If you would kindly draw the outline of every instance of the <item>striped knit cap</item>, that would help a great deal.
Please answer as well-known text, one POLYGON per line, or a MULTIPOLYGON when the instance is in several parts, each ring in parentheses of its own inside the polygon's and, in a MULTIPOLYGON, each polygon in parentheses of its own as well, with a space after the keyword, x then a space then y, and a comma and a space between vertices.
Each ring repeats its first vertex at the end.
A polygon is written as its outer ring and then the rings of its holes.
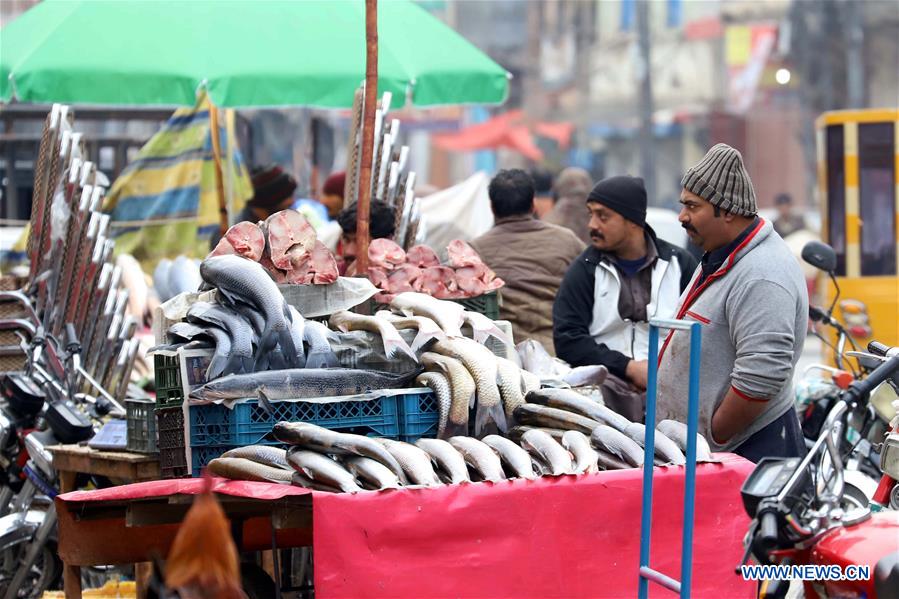
POLYGON ((710 149, 699 163, 688 169, 681 182, 685 189, 727 212, 744 216, 753 216, 757 214, 757 207, 755 194, 751 180, 743 162, 740 152, 726 144, 720 143, 710 149))

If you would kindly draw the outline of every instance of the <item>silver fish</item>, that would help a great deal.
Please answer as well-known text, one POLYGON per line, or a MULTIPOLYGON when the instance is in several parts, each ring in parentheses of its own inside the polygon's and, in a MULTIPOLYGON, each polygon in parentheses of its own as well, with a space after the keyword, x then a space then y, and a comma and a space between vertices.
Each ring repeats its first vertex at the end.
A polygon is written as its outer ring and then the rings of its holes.
MULTIPOLYGON (((673 420, 662 420, 656 427, 657 431, 663 434, 672 440, 686 456, 687 448, 688 433, 686 424, 673 420)), ((706 440, 701 434, 697 433, 696 454, 696 458, 698 462, 710 461, 712 458, 710 448, 706 440)))
POLYGON ((515 408, 525 403, 524 396, 522 389, 521 369, 513 362, 507 359, 500 357, 496 357, 498 381, 498 386, 502 399, 504 409, 507 420, 512 418, 515 408))
POLYGON ((566 431, 563 436, 561 445, 574 456, 574 469, 575 473, 593 473, 599 471, 598 462, 600 456, 591 445, 590 439, 585 435, 578 431, 566 431))
POLYGON ((315 490, 335 493, 339 493, 343 492, 340 488, 311 479, 302 472, 298 471, 293 471, 291 479, 291 485, 298 486, 315 490))
POLYGON ((477 406, 475 418, 475 436, 482 436, 490 432, 489 427, 493 426, 504 433, 508 428, 497 383, 498 375, 495 355, 483 346, 469 339, 463 338, 452 338, 447 340, 436 342, 433 347, 434 351, 460 360, 465 366, 475 381, 477 388, 477 406))
POLYGON ((241 480, 263 482, 272 482, 286 484, 291 483, 292 473, 284 469, 263 464, 249 459, 233 457, 220 457, 210 461, 206 468, 215 475, 234 480, 241 480))
POLYGON ((344 492, 357 492, 363 489, 357 484, 354 476, 336 461, 329 457, 316 452, 297 448, 292 448, 287 455, 288 462, 296 471, 300 472, 309 479, 327 485, 338 488, 344 492))
POLYGON ((339 363, 337 357, 331 348, 328 337, 332 334, 329 328, 323 324, 313 320, 306 320, 304 330, 304 339, 308 345, 308 352, 306 360, 306 367, 311 368, 336 367, 339 363))
POLYGON ((389 359, 396 358, 401 353, 406 355, 418 363, 418 359, 415 354, 402 338, 394 325, 388 320, 372 316, 367 316, 345 311, 340 311, 331 315, 328 325, 346 332, 356 330, 363 330, 376 333, 381 336, 385 352, 385 356, 389 359))
POLYGON ((391 454, 379 443, 372 438, 358 435, 337 432, 310 423, 294 422, 280 422, 273 426, 272 435, 280 442, 334 455, 357 455, 372 458, 387 466, 399 479, 404 485, 408 482, 401 466, 391 454))
POLYGON ((430 340, 438 340, 445 339, 446 335, 439 325, 431 319, 424 316, 408 316, 398 315, 386 310, 376 312, 375 316, 389 321, 398 329, 414 329, 418 331, 410 346, 413 352, 416 352, 427 344, 430 340))
POLYGON ((436 322, 448 336, 458 337, 462 336, 461 330, 464 308, 459 304, 434 298, 425 294, 413 292, 405 292, 397 295, 390 304, 391 308, 406 315, 426 316, 436 322))
POLYGON ((498 328, 494 321, 482 314, 475 312, 466 310, 462 312, 463 322, 472 328, 473 339, 479 343, 483 344, 492 336, 503 344, 510 345, 514 345, 511 340, 502 330, 498 328))
POLYGON ((304 351, 304 337, 306 321, 295 307, 288 305, 290 320, 290 330, 296 352, 297 352, 296 359, 300 366, 306 366, 306 357, 304 351))
POLYGON ((189 309, 187 313, 188 321, 198 325, 207 324, 216 326, 224 330, 229 336, 231 343, 231 351, 228 356, 228 362, 221 371, 222 375, 250 373, 254 371, 253 344, 256 338, 253 329, 247 321, 231 309, 221 305, 216 305, 206 302, 195 302, 189 309))
POLYGON ((441 438, 446 438, 459 435, 467 435, 468 431, 469 409, 473 404, 477 387, 474 380, 466 367, 457 359, 433 352, 426 352, 421 355, 421 363, 430 370, 436 369, 443 373, 450 385, 452 396, 448 420, 441 438))
POLYGON ((291 366, 297 366, 296 361, 297 350, 294 346, 289 327, 287 305, 278 287, 260 264, 234 255, 212 256, 203 261, 200 270, 202 277, 205 282, 218 288, 219 293, 229 297, 232 302, 240 298, 257 307, 265 317, 265 329, 260 336, 256 357, 257 362, 279 345, 291 366))
POLYGON ((263 445, 251 445, 228 450, 220 456, 223 458, 237 458, 248 459, 258 463, 273 467, 278 467, 284 469, 291 469, 286 459, 286 450, 278 447, 263 445))
POLYGON ((521 444, 530 455, 546 466, 548 473, 555 476, 572 473, 573 467, 570 454, 546 432, 538 430, 529 430, 522 435, 521 444))
POLYGON ((559 442, 562 440, 565 430, 543 427, 537 427, 524 425, 520 425, 511 428, 508 432, 509 439, 519 443, 524 433, 530 430, 540 430, 550 435, 554 439, 559 442))
POLYGON ((214 354, 207 370, 206 377, 207 381, 219 380, 230 360, 231 352, 231 339, 227 332, 216 326, 209 325, 205 328, 207 335, 214 339, 215 347, 214 354))
POLYGON ((526 395, 532 391, 540 390, 541 386, 541 382, 539 376, 536 375, 525 369, 521 369, 522 392, 526 395))
POLYGON ((531 480, 536 478, 531 458, 528 452, 514 442, 506 438, 495 435, 489 435, 482 439, 483 443, 491 447, 500 458, 505 467, 505 471, 508 476, 512 478, 523 478, 531 480))
POLYGON ((432 466, 430 456, 419 447, 403 442, 381 438, 377 439, 397 461, 401 466, 410 482, 414 484, 428 486, 436 486, 442 484, 432 466))
POLYGON ((488 445, 474 438, 461 436, 451 437, 448 441, 463 457, 466 463, 482 480, 496 482, 505 479, 505 476, 500 458, 496 454, 488 445))
POLYGON ((596 449, 598 457, 598 464, 601 469, 608 470, 628 469, 634 467, 608 452, 600 449, 596 449))
MULTIPOLYGON (((539 404, 576 413, 598 422, 607 424, 622 432, 631 423, 628 419, 605 406, 580 393, 567 389, 560 389, 546 388, 527 394, 525 399, 529 403, 539 404)), ((591 431, 581 431, 587 434, 591 431)))
POLYGON ((438 438, 443 438, 447 423, 452 400, 452 392, 448 380, 443 374, 432 372, 427 372, 418 376, 416 380, 417 384, 429 387, 433 392, 437 400, 438 408, 438 430, 437 434, 438 438))
POLYGON ((591 434, 591 442, 597 450, 610 454, 632 467, 642 466, 644 462, 644 453, 643 448, 627 435, 607 425, 599 425, 591 434))
POLYGON ((191 341, 202 336, 211 337, 205 327, 198 326, 187 322, 176 322, 167 329, 166 333, 169 343, 175 343, 179 341, 191 341))
POLYGON ((420 372, 418 370, 402 374, 392 374, 375 371, 337 368, 323 369, 294 369, 259 372, 248 374, 231 375, 213 380, 191 392, 191 397, 208 400, 252 398, 264 395, 266 399, 274 400, 345 396, 361 394, 376 390, 402 388, 420 372))
POLYGON ((584 416, 569 411, 536 404, 526 403, 515 409, 514 414, 517 423, 542 427, 557 428, 565 430, 576 430, 589 434, 601 423, 584 416))
POLYGON ((371 490, 378 490, 386 488, 396 488, 400 486, 399 478, 388 468, 384 465, 376 460, 367 457, 359 456, 342 456, 341 461, 350 473, 354 475, 359 483, 365 488, 371 490))
POLYGON ((425 451, 430 457, 435 466, 435 470, 440 478, 446 483, 453 484, 470 481, 468 470, 464 458, 449 442, 439 439, 420 438, 414 444, 425 451))
MULTIPOLYGON (((684 455, 673 441, 661 432, 656 430, 654 436, 654 451, 656 460, 660 460, 664 463, 672 463, 676 465, 684 464, 686 460, 684 455)), ((623 432, 640 445, 645 447, 645 440, 646 426, 640 423, 631 423, 623 432)))

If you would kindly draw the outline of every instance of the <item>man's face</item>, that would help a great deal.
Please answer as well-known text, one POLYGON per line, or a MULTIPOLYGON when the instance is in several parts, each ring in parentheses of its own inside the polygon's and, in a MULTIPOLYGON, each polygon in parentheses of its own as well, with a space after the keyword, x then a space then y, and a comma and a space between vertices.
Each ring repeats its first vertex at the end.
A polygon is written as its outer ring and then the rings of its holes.
POLYGON ((356 232, 342 234, 342 255, 346 263, 353 262, 356 258, 356 232))
POLYGON ((776 205, 780 217, 785 218, 789 217, 791 213, 792 206, 788 203, 780 203, 776 205))
POLYGON ((686 231, 691 242, 706 251, 711 251, 726 244, 726 222, 722 211, 717 218, 714 213, 714 206, 706 200, 684 189, 681 194, 680 202, 682 207, 678 217, 681 225, 686 231))
POLYGON ((344 206, 344 201, 341 196, 333 194, 322 194, 320 201, 326 207, 329 217, 335 219, 343 208, 344 206))
POLYGON ((627 220, 617 212, 601 204, 594 202, 588 202, 587 207, 590 216, 589 225, 590 235, 593 246, 600 250, 614 254, 623 246, 628 236, 629 229, 627 220))

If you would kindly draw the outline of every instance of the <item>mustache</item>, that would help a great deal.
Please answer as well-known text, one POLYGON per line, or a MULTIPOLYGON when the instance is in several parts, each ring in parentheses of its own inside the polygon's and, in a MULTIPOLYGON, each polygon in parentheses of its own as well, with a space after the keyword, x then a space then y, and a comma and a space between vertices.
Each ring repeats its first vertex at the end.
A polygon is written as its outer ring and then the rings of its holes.
POLYGON ((600 240, 604 239, 604 236, 600 233, 596 231, 591 231, 589 235, 593 239, 600 239, 600 240))
POLYGON ((691 231, 695 233, 698 233, 697 229, 689 223, 680 223, 683 229, 691 231))

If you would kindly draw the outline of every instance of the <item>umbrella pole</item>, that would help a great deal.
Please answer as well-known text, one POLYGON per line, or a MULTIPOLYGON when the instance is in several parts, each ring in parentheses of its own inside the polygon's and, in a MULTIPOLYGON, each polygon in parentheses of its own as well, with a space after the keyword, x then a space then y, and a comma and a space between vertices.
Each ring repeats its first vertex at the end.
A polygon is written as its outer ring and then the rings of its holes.
POLYGON ((221 236, 224 236, 228 229, 229 225, 229 218, 224 187, 224 180, 221 161, 221 151, 219 133, 218 110, 210 99, 209 104, 210 126, 216 187, 219 205, 220 221, 220 230, 221 236))
POLYGON ((359 180, 359 194, 357 208, 357 223, 356 234, 357 254, 356 258, 357 264, 356 271, 359 276, 368 276, 368 250, 370 238, 370 201, 374 136, 375 109, 377 94, 378 68, 377 0, 366 0, 366 74, 363 121, 362 152, 359 180))

